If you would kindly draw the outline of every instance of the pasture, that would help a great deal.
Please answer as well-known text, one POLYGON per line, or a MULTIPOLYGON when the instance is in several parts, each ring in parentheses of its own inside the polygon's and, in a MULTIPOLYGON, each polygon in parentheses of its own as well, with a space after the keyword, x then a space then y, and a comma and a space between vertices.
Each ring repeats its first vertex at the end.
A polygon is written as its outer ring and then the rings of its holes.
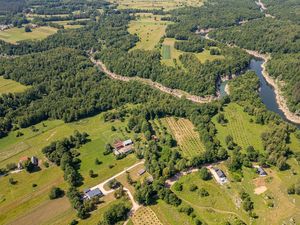
POLYGON ((157 15, 157 16, 149 13, 145 13, 143 14, 136 14, 138 15, 137 19, 130 22, 128 30, 131 34, 135 34, 139 37, 139 41, 133 49, 153 50, 159 42, 161 37, 165 34, 165 30, 167 26, 170 22, 160 20, 161 16, 157 15))
MULTIPOLYGON (((180 55, 181 55, 185 52, 176 49, 174 46, 174 45, 176 41, 174 38, 165 38, 163 43, 162 46, 161 52, 162 56, 162 58, 161 62, 166 65, 169 66, 175 66, 175 61, 178 65, 182 65, 179 59, 180 55), (163 55, 167 54, 164 52, 166 51, 164 46, 168 46, 170 53, 167 55, 170 55, 170 57, 166 57, 163 55)), ((202 64, 203 63, 207 61, 212 61, 218 59, 222 59, 225 57, 222 55, 211 55, 209 50, 205 49, 204 50, 204 51, 200 53, 193 53, 199 60, 202 64)))
POLYGON ((171 49, 170 45, 162 45, 162 59, 166 60, 171 59, 171 49))
POLYGON ((142 207, 133 215, 132 220, 133 224, 136 225, 163 225, 156 215, 154 211, 149 207, 142 207))
POLYGON ((203 2, 202 0, 110 0, 110 2, 118 5, 118 9, 162 9, 166 11, 181 7, 188 6, 196 6, 194 7, 200 6, 204 3, 203 2))
POLYGON ((223 113, 228 122, 223 125, 217 122, 217 116, 213 117, 212 121, 215 125, 217 130, 217 138, 221 141, 222 146, 226 147, 225 138, 228 134, 232 136, 235 143, 242 147, 244 149, 251 145, 256 149, 263 152, 263 147, 261 139, 261 134, 268 129, 268 125, 263 125, 257 124, 249 121, 254 118, 250 116, 245 112, 244 112, 242 107, 235 103, 230 103, 228 106, 224 107, 224 111, 223 113))
POLYGON ((168 117, 168 118, 163 119, 163 121, 169 129, 175 138, 178 143, 179 146, 182 151, 184 156, 192 157, 204 152, 205 151, 205 147, 201 141, 200 138, 199 134, 195 129, 194 125, 189 120, 181 118, 168 117))
POLYGON ((40 27, 33 29, 32 28, 32 32, 25 32, 25 28, 24 27, 20 28, 13 28, 2 31, 0 31, 0 39, 7 42, 15 44, 16 43, 20 41, 29 40, 41 40, 57 32, 57 29, 55 28, 50 27, 46 27, 42 26, 44 27, 40 27))
POLYGON ((9 79, 4 79, 1 75, 0 78, 0 94, 12 93, 16 93, 25 91, 28 87, 21 84, 13 80, 9 79))
MULTIPOLYGON (((19 130, 24 136, 16 137, 17 131, 12 131, 7 137, 0 139, 0 168, 5 167, 9 163, 17 163, 21 157, 34 155, 38 157, 41 162, 46 160, 41 151, 43 147, 48 145, 52 142, 70 136, 75 130, 88 132, 91 141, 79 149, 80 154, 81 166, 79 172, 84 176, 84 183, 80 188, 81 190, 95 185, 119 172, 135 163, 137 160, 134 154, 129 155, 125 158, 121 160, 116 160, 112 154, 104 156, 103 154, 106 143, 112 142, 115 138, 128 138, 133 136, 133 134, 125 132, 124 128, 128 122, 113 121, 115 122, 104 122, 103 113, 93 117, 66 124, 62 121, 57 120, 47 121, 35 125, 35 130, 31 127, 19 130), (89 175, 89 169, 93 169, 97 177, 91 178, 89 175), (96 166, 95 162, 96 157, 102 164, 96 166), (111 126, 115 126, 117 130, 112 132, 111 126)), ((41 170, 37 172, 29 174, 24 171, 6 176, 0 179, 0 187, 1 191, 0 198, 0 221, 6 223, 17 221, 25 215, 33 213, 32 210, 38 207, 43 207, 47 208, 50 203, 48 199, 49 190, 53 185, 61 187, 66 190, 68 186, 64 181, 62 170, 58 167, 51 164, 49 168, 45 168, 41 163, 41 170), (8 181, 12 177, 17 181, 17 185, 10 185, 8 181), (33 188, 31 184, 38 184, 33 188)), ((66 207, 59 208, 52 216, 50 224, 55 224, 55 220, 68 217, 67 224, 69 224, 70 220, 76 217, 74 210, 66 207)), ((38 215, 45 219, 40 223, 45 223, 51 219, 43 215, 38 215)))

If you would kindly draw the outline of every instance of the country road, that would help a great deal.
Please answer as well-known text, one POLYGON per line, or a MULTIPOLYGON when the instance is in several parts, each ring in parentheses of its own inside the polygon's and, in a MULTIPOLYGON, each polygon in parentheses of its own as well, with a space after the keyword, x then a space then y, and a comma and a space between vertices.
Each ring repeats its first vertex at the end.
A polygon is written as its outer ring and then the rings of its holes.
POLYGON ((137 77, 128 77, 122 76, 112 72, 107 68, 103 62, 95 60, 92 56, 90 59, 97 67, 111 78, 117 80, 119 80, 125 82, 134 81, 138 81, 142 83, 150 86, 161 91, 162 92, 166 93, 178 98, 183 98, 183 97, 193 102, 202 104, 204 103, 208 103, 218 99, 220 97, 214 96, 210 96, 202 97, 190 94, 184 91, 176 89, 172 89, 165 86, 157 82, 151 81, 153 80, 137 77))

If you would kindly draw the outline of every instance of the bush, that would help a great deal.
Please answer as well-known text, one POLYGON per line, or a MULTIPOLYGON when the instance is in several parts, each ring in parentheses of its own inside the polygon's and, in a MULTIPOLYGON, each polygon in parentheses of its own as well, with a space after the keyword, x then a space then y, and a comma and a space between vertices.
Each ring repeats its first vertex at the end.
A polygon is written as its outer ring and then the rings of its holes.
POLYGON ((96 158, 95 161, 95 165, 99 165, 102 164, 101 160, 100 162, 98 158, 96 158))
POLYGON ((198 192, 201 197, 204 197, 209 196, 209 192, 205 189, 204 188, 200 188, 199 192, 198 192))
POLYGON ((211 175, 207 168, 204 167, 199 170, 199 175, 201 179, 207 181, 205 180, 210 180, 211 179, 211 175))
POLYGON ((197 185, 193 184, 191 184, 189 188, 189 190, 193 192, 197 190, 198 189, 197 185))
POLYGON ((17 184, 17 181, 12 178, 9 178, 9 183, 13 185, 17 184))
POLYGON ((181 183, 177 182, 174 184, 174 190, 177 191, 182 191, 183 189, 183 185, 181 183))
POLYGON ((63 196, 64 196, 64 191, 57 187, 52 187, 50 193, 49 192, 49 197, 51 200, 59 198, 63 196))
POLYGON ((292 186, 288 187, 287 192, 289 195, 294 194, 295 194, 295 185, 290 185, 292 186))
POLYGON ((103 217, 103 221, 99 222, 98 225, 112 225, 117 223, 121 221, 125 221, 127 218, 128 213, 130 210, 130 208, 123 203, 119 203, 121 204, 116 204, 112 206, 105 212, 104 213, 103 217))
POLYGON ((71 221, 70 225, 77 225, 78 223, 78 221, 74 219, 74 220, 71 221))
POLYGON ((194 210, 192 207, 188 206, 181 206, 178 211, 184 213, 188 215, 190 215, 194 210))
POLYGON ((32 186, 33 187, 37 187, 37 184, 33 183, 32 186))
POLYGON ((118 188, 119 186, 120 188, 120 182, 115 179, 113 179, 109 181, 108 184, 109 188, 114 189, 118 188))
POLYGON ((42 163, 44 164, 43 165, 47 168, 49 167, 49 163, 46 161, 42 163))

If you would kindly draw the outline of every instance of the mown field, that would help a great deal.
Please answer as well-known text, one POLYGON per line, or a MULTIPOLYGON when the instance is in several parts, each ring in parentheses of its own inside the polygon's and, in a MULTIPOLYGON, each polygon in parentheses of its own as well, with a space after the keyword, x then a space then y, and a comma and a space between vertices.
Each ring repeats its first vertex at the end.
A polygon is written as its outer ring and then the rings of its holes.
MULTIPOLYGON (((162 49, 161 53, 162 55, 162 63, 168 66, 175 66, 174 61, 175 59, 178 65, 181 65, 179 58, 184 52, 175 49, 174 45, 176 40, 172 38, 165 38, 162 49)), ((222 59, 225 57, 221 55, 210 55, 210 51, 205 49, 203 52, 199 53, 194 53, 194 55, 198 58, 201 63, 204 63, 206 60, 211 61, 218 59, 222 59)))
POLYGON ((18 42, 18 41, 29 40, 40 40, 45 38, 57 32, 57 30, 56 28, 48 27, 40 27, 33 29, 32 28, 32 32, 25 32, 25 31, 24 27, 20 28, 12 28, 4 31, 0 31, 0 39, 7 42, 14 43, 14 44, 18 42))
POLYGON ((205 147, 201 141, 200 138, 199 134, 195 129, 194 125, 189 120, 181 118, 168 117, 168 118, 163 119, 163 123, 165 123, 178 143, 179 146, 182 151, 184 156, 193 157, 191 156, 199 155, 199 154, 204 152, 205 151, 205 147))
POLYGON ((15 81, 8 79, 4 79, 1 75, 0 77, 0 94, 11 93, 15 93, 22 92, 28 88, 28 87, 25 86, 15 81))
POLYGON ((129 9, 127 8, 136 9, 158 9, 171 10, 179 7, 190 6, 200 6, 204 3, 203 2, 202 0, 110 0, 111 3, 118 4, 118 8, 121 9, 129 9))
POLYGON ((223 125, 217 122, 217 115, 212 120, 215 125, 217 129, 217 137, 220 141, 223 146, 226 146, 225 142, 225 138, 228 134, 232 136, 235 143, 236 143, 244 149, 251 145, 256 149, 263 152, 263 147, 261 139, 261 134, 268 129, 268 125, 260 125, 249 121, 254 118, 250 116, 245 112, 244 113, 242 107, 235 103, 231 103, 225 107, 223 113, 228 122, 223 125))
MULTIPOLYGON (((90 136, 91 141, 79 149, 80 154, 81 166, 79 172, 84 176, 84 183, 79 189, 87 188, 95 185, 119 172, 135 163, 137 160, 134 153, 121 160, 116 160, 113 155, 103 156, 105 144, 111 142, 118 137, 122 139, 132 137, 133 134, 125 132, 124 128, 127 123, 118 121, 105 123, 102 114, 90 118, 81 120, 77 122, 66 124, 58 120, 50 121, 46 121, 35 126, 38 131, 35 131, 31 128, 19 129, 24 135, 20 137, 16 137, 17 131, 11 132, 7 137, 0 139, 0 169, 12 162, 17 163, 21 157, 34 155, 38 157, 41 162, 46 160, 41 151, 44 146, 49 145, 52 141, 59 140, 72 134, 75 130, 87 132, 90 136), (88 174, 90 169, 94 169, 94 173, 98 175, 96 178, 91 178, 88 174), (96 166, 95 161, 96 157, 103 163, 96 166), (111 126, 115 126, 118 131, 111 131, 111 126)), ((63 179, 63 174, 60 168, 52 165, 47 169, 41 164, 41 170, 30 174, 24 171, 4 177, 0 178, 0 221, 5 224, 10 223, 16 223, 27 214, 31 215, 38 207, 40 214, 34 216, 42 219, 33 224, 60 224, 58 219, 65 218, 65 224, 69 224, 70 220, 76 217, 74 210, 70 208, 68 201, 59 203, 55 206, 54 202, 49 200, 48 196, 50 188, 54 185, 61 187, 66 190, 68 186, 63 179), (44 209, 56 207, 55 213, 48 215, 44 209), (8 181, 10 177, 17 181, 17 185, 11 185, 8 181), (33 188, 32 184, 38 184, 33 188)), ((22 224, 31 224, 23 222, 22 224)))
POLYGON ((137 14, 136 15, 140 17, 135 20, 130 22, 128 30, 131 34, 137 34, 140 39, 140 40, 132 50, 135 49, 153 50, 158 43, 161 37, 165 34, 165 30, 167 26, 170 22, 160 20, 161 16, 148 13, 143 13, 137 14))

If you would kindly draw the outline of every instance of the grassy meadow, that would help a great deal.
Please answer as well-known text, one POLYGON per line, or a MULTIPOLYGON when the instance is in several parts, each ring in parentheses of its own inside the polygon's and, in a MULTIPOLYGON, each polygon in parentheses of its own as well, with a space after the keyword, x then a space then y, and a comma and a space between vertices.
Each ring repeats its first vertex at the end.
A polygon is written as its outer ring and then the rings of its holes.
POLYGON ((153 50, 157 44, 158 44, 161 37, 165 34, 165 30, 167 26, 170 22, 160 20, 161 16, 148 13, 143 13, 137 14, 138 18, 137 19, 130 22, 128 30, 131 34, 136 34, 139 38, 140 40, 132 50, 137 49, 149 50, 153 50))
POLYGON ((13 80, 9 79, 4 79, 1 75, 0 78, 0 94, 12 93, 16 93, 25 91, 28 87, 21 84, 13 80))
POLYGON ((7 42, 15 44, 16 43, 19 41, 30 40, 40 40, 45 38, 57 32, 57 30, 56 28, 48 27, 40 27, 33 29, 32 28, 32 32, 25 32, 25 28, 23 27, 21 28, 13 28, 2 31, 0 31, 0 39, 7 42))
MULTIPOLYGON (((110 143, 117 138, 125 139, 133 136, 133 133, 127 133, 124 128, 128 122, 113 121, 115 122, 104 122, 103 117, 103 113, 99 115, 68 124, 58 120, 48 121, 35 125, 35 130, 31 127, 18 130, 25 135, 16 138, 17 131, 12 131, 7 137, 0 139, 0 168, 4 167, 9 163, 17 163, 21 157, 34 155, 38 157, 41 163, 41 170, 30 174, 24 171, 18 173, 10 174, 4 177, 0 177, 0 221, 5 223, 16 223, 27 214, 34 213, 34 209, 46 209, 55 205, 53 201, 49 201, 48 196, 50 189, 53 185, 61 187, 66 190, 68 186, 63 179, 63 173, 60 168, 51 164, 49 168, 44 167, 42 162, 46 160, 41 151, 43 147, 48 145, 53 141, 59 140, 65 137, 69 137, 75 130, 88 132, 91 141, 79 149, 80 154, 81 166, 79 172, 84 176, 84 183, 80 188, 81 190, 95 185, 110 177, 135 163, 137 160, 134 154, 129 155, 125 158, 121 160, 116 160, 112 154, 104 156, 103 154, 106 143, 110 143), (98 176, 94 178, 90 178, 88 174, 91 168, 98 176), (11 177, 18 183, 12 186, 8 181, 11 177), (103 163, 96 166, 95 161, 96 157, 103 163), (111 132, 111 126, 115 126, 117 130, 111 132), (38 184, 34 188, 32 184, 38 184)), ((48 210, 43 210, 39 211, 42 215, 37 216, 42 218, 34 224, 56 224, 55 221, 61 218, 66 218, 70 219, 67 224, 74 218, 76 213, 70 206, 68 201, 61 201, 56 208, 57 210, 48 216, 43 214, 48 210)), ((21 224, 30 224, 25 222, 21 224)))
POLYGON ((181 7, 188 6, 200 6, 204 3, 203 2, 202 0, 110 0, 111 3, 118 4, 118 9, 162 9, 166 11, 181 7))
MULTIPOLYGON (((179 58, 184 52, 179 50, 175 49, 174 45, 176 41, 174 38, 165 38, 165 39, 162 45, 162 51, 161 49, 162 59, 162 63, 168 66, 175 66, 174 59, 178 65, 181 65, 179 58)), ((222 59, 225 57, 221 55, 210 55, 210 51, 205 49, 203 52, 199 53, 193 53, 199 60, 202 64, 203 63, 208 60, 208 61, 212 61, 218 59, 222 59)))
POLYGON ((201 141, 200 138, 199 134, 195 129, 194 125, 189 120, 181 118, 168 117, 168 118, 163 119, 163 123, 167 126, 176 140, 179 146, 182 151, 184 156, 192 157, 200 154, 204 152, 205 151, 205 147, 201 141))

